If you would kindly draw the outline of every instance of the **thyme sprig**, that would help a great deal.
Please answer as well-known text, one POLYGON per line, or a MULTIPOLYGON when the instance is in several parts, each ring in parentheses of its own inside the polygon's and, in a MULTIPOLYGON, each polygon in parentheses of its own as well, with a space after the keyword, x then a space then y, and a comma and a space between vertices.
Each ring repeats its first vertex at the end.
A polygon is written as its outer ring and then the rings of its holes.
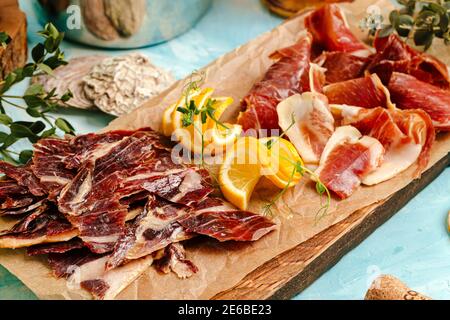
POLYGON ((392 11, 389 15, 389 23, 383 24, 383 18, 380 14, 375 16, 372 14, 362 20, 361 25, 369 29, 369 34, 374 35, 378 29, 380 37, 386 37, 395 32, 406 40, 412 40, 416 46, 423 46, 424 51, 428 50, 436 37, 443 40, 446 45, 450 45, 450 0, 397 0, 401 8, 392 11), (376 21, 378 23, 370 23, 376 21))
MULTIPOLYGON (((64 133, 73 134, 75 128, 66 120, 49 114, 57 109, 60 101, 67 102, 72 96, 70 90, 61 96, 56 96, 56 88, 46 93, 42 85, 36 84, 30 85, 23 95, 8 95, 7 91, 27 78, 43 74, 51 74, 54 69, 67 63, 64 59, 64 54, 59 47, 64 36, 50 22, 38 33, 44 40, 32 49, 32 62, 28 63, 23 67, 14 70, 6 76, 4 80, 0 82, 0 124, 10 130, 0 132, 0 158, 13 164, 22 163, 27 163, 32 156, 32 150, 24 150, 17 152, 10 148, 17 142, 26 138, 30 143, 35 143, 40 139, 55 135, 58 129, 64 133), (28 115, 41 120, 32 121, 15 121, 7 113, 7 108, 14 108, 26 111, 28 115)), ((0 41, 2 46, 8 45, 10 38, 4 33, 0 33, 0 41)))

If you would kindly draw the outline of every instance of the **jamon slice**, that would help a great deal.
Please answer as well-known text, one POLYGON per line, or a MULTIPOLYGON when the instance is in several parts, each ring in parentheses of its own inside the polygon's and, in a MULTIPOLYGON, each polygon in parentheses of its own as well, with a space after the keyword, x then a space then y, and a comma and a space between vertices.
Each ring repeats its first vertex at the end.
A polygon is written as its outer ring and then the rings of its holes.
POLYGON ((74 250, 84 248, 83 242, 79 238, 75 238, 65 242, 45 244, 36 245, 31 247, 27 248, 27 254, 30 256, 41 255, 55 253, 65 253, 74 250))
POLYGON ((375 73, 364 77, 345 81, 331 84, 324 87, 323 92, 328 98, 330 104, 335 104, 357 106, 367 108, 374 108, 379 107, 392 108, 394 107, 390 99, 390 93, 375 73))
POLYGON ((13 199, 9 198, 4 202, 0 206, 0 216, 16 216, 24 214, 34 210, 43 206, 46 200, 38 200, 35 198, 24 197, 26 198, 21 198, 13 199))
POLYGON ((436 129, 444 131, 450 131, 450 91, 442 89, 425 82, 421 81, 410 75, 394 72, 391 77, 388 88, 391 93, 392 99, 400 109, 421 109, 428 113, 431 118, 436 129))
POLYGON ((30 193, 31 193, 35 196, 43 196, 47 194, 47 192, 43 185, 40 183, 39 179, 35 176, 30 167, 30 165, 20 166, 15 166, 9 163, 0 160, 0 173, 4 174, 8 177, 15 180, 19 185, 24 187, 28 189, 30 193))
POLYGON ((347 52, 342 52, 337 51, 333 52, 325 52, 314 61, 322 67, 326 69, 325 75, 327 84, 335 83, 358 78, 362 77, 367 66, 369 59, 363 57, 359 57, 347 52))
POLYGON ((180 225, 184 227, 186 231, 208 236, 220 241, 255 241, 259 239, 276 228, 276 224, 264 217, 250 212, 237 210, 230 204, 219 198, 212 198, 210 197, 196 207, 192 214, 179 220, 180 225))
POLYGON ((74 148, 72 147, 69 139, 47 138, 39 141, 34 146, 33 162, 31 168, 35 176, 39 178, 41 184, 45 186, 50 193, 54 198, 64 186, 71 181, 74 176, 74 171, 67 169, 64 163, 65 160, 74 156, 74 148))
POLYGON ((181 218, 187 215, 189 208, 183 205, 173 203, 158 197, 150 196, 143 212, 133 221, 128 224, 125 232, 117 242, 112 255, 107 264, 107 269, 112 269, 122 264, 126 261, 140 258, 164 248, 172 243, 192 238, 194 235, 185 231, 183 227, 178 222, 181 218))
POLYGON ((339 6, 332 4, 327 4, 316 10, 306 17, 305 22, 306 27, 313 36, 315 44, 319 45, 323 49, 329 51, 335 51, 350 52, 356 55, 363 56, 367 56, 371 53, 366 46, 351 32, 345 19, 345 17, 339 6))
POLYGON ((279 129, 278 122, 278 118, 276 108, 278 103, 292 95, 309 89, 309 68, 311 52, 312 36, 308 33, 303 33, 296 44, 290 47, 282 49, 271 55, 271 57, 278 60, 269 69, 262 80, 255 84, 247 95, 242 101, 241 105, 242 111, 239 116, 238 121, 244 130, 254 129, 259 130, 264 129, 268 130, 279 129))
POLYGON ((132 261, 127 264, 109 271, 105 271, 105 264, 108 259, 108 255, 96 255, 85 249, 76 250, 61 254, 49 254, 49 262, 56 277, 65 277, 70 285, 75 287, 79 286, 92 294, 97 299, 103 299, 108 300, 113 299, 124 289, 141 275, 145 271, 150 267, 153 261, 152 255, 144 258, 132 261))
POLYGON ((308 91, 316 93, 323 93, 323 88, 326 82, 326 77, 325 75, 326 69, 314 63, 310 63, 309 76, 309 88, 304 91, 308 91))
POLYGON ((321 159, 320 165, 316 172, 316 174, 328 189, 332 191, 342 199, 349 197, 360 185, 362 180, 379 166, 383 159, 384 149, 380 142, 373 138, 366 136, 362 136, 358 130, 350 126, 338 127, 328 142, 321 159))
POLYGON ((173 272, 181 279, 185 279, 190 277, 194 274, 198 272, 198 268, 190 260, 186 259, 186 255, 184 247, 181 243, 175 243, 168 245, 163 251, 163 256, 159 259, 154 262, 156 269, 161 272, 167 274, 173 272))
POLYGON ((0 233, 0 248, 22 248, 44 243, 51 243, 68 241, 77 236, 78 232, 62 215, 53 208, 48 208, 44 205, 36 209, 19 222, 10 230, 0 233))
POLYGON ((442 62, 430 55, 418 51, 412 48, 403 41, 396 34, 392 34, 388 37, 384 38, 376 37, 374 41, 374 46, 377 51, 368 67, 368 71, 377 73, 383 82, 387 85, 393 72, 397 72, 409 74, 423 81, 442 88, 447 89, 450 87, 450 78, 447 66, 442 62))
POLYGON ((331 136, 334 130, 334 119, 329 109, 327 99, 323 94, 307 92, 300 95, 299 94, 289 97, 278 105, 277 110, 279 117, 279 125, 289 138, 296 148, 305 163, 312 164, 318 164, 323 150, 328 140, 331 136))
POLYGON ((380 141, 386 150, 385 157, 379 168, 364 178, 363 183, 367 185, 373 185, 388 180, 409 167, 418 160, 418 166, 416 176, 420 175, 421 171, 427 166, 429 158, 430 150, 435 138, 435 133, 429 116, 421 110, 389 110, 381 108, 370 109, 366 109, 354 107, 340 106, 343 124, 349 124, 356 127, 361 133, 375 138, 380 141))
POLYGON ((5 177, 0 179, 0 216, 7 215, 19 215, 29 211, 33 209, 32 205, 39 201, 39 199, 30 193, 26 187, 21 186, 14 180, 10 178, 5 177))

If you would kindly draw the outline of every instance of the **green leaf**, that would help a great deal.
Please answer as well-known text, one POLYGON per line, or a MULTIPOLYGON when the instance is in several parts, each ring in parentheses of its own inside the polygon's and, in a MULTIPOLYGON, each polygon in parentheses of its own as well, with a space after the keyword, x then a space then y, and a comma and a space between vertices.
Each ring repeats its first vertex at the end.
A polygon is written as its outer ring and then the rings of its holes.
POLYGON ((42 114, 38 109, 29 107, 26 110, 26 111, 31 117, 38 118, 42 117, 42 114))
POLYGON ((54 135, 56 131, 56 128, 52 128, 50 129, 49 129, 45 131, 41 134, 40 138, 46 138, 54 135))
POLYGON ((5 47, 10 43, 11 39, 8 34, 7 34, 4 32, 0 32, 0 44, 3 48, 7 48, 5 47))
POLYGON ((35 137, 35 133, 27 126, 23 124, 19 123, 15 122, 17 123, 12 123, 10 126, 11 134, 17 138, 26 138, 35 137))
POLYGON ((434 37, 433 33, 432 33, 428 30, 416 30, 416 32, 414 34, 414 43, 418 46, 424 46, 424 49, 425 51, 430 47, 434 37))
POLYGON ((6 125, 10 125, 13 121, 8 115, 4 114, 0 114, 0 124, 6 125))
POLYGON ((20 152, 19 157, 19 161, 23 164, 24 164, 28 163, 30 159, 31 159, 33 155, 33 151, 31 150, 24 150, 20 152))
POLYGON ((69 89, 68 92, 67 91, 64 95, 63 94, 60 98, 61 101, 66 102, 70 100, 72 97, 73 99, 73 94, 69 89))
POLYGON ((325 193, 326 192, 326 188, 321 182, 317 182, 316 185, 316 189, 317 193, 321 195, 325 193))
POLYGON ((42 106, 46 106, 46 105, 45 101, 41 98, 37 96, 33 95, 25 95, 24 97, 23 95, 23 99, 29 108, 37 108, 42 106))
POLYGON ((30 127, 29 127, 32 132, 37 135, 38 134, 44 130, 46 126, 45 125, 42 121, 37 121, 33 123, 32 123, 30 127))
POLYGON ((37 63, 41 63, 45 55, 45 48, 43 44, 42 43, 38 43, 32 50, 32 57, 33 61, 37 63))
POLYGON ((44 89, 42 85, 37 83, 35 84, 33 84, 27 88, 24 95, 27 96, 36 95, 40 95, 44 93, 44 89))
POLYGON ((60 118, 57 118, 55 122, 55 126, 57 127, 64 132, 70 134, 74 133, 74 129, 70 123, 64 119, 60 118))
POLYGON ((2 144, 7 140, 9 136, 8 134, 4 132, 0 132, 0 143, 2 144))
POLYGON ((398 15, 397 22, 395 28, 398 34, 403 37, 407 37, 412 28, 414 24, 414 20, 411 16, 404 14, 399 16, 398 15))
POLYGON ((53 71, 48 65, 41 63, 37 64, 38 68, 49 75, 53 75, 53 71))
POLYGON ((387 37, 390 35, 394 32, 394 28, 390 25, 380 29, 380 31, 378 33, 378 37, 382 38, 387 37))

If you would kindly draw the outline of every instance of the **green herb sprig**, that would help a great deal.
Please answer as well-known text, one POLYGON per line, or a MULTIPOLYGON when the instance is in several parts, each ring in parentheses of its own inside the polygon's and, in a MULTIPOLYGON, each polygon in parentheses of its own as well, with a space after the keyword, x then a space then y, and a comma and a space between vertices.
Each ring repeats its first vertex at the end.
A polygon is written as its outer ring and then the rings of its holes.
MULTIPOLYGON (((55 135, 58 129, 64 133, 74 134, 74 128, 68 121, 62 118, 57 118, 49 114, 57 109, 60 101, 67 102, 73 94, 69 91, 59 97, 55 94, 56 88, 46 93, 42 85, 36 84, 29 86, 24 95, 8 95, 7 91, 27 78, 43 74, 52 74, 54 69, 67 63, 64 59, 64 54, 59 47, 64 36, 50 22, 38 33, 44 40, 32 49, 32 62, 28 63, 23 68, 18 68, 6 75, 4 80, 0 82, 0 124, 4 126, 0 127, 0 158, 14 164, 27 163, 32 156, 32 150, 24 150, 18 153, 10 148, 17 142, 26 138, 30 143, 35 143, 40 139, 55 135), (24 110, 32 117, 41 120, 31 121, 14 121, 7 113, 8 107, 24 110), (5 126, 8 130, 2 132, 1 128, 5 126)), ((8 45, 10 38, 3 31, 0 35, 0 42, 2 46, 8 45)))
MULTIPOLYGON (((395 32, 401 37, 406 40, 412 40, 416 46, 423 46, 423 50, 427 51, 432 44, 434 39, 438 38, 443 40, 446 45, 450 45, 450 0, 397 0, 401 8, 392 11, 389 16, 389 23, 385 24, 377 25, 376 24, 369 26, 369 32, 372 36, 379 29, 379 37, 386 37, 395 32)), ((371 18, 365 18, 367 22, 371 18)))

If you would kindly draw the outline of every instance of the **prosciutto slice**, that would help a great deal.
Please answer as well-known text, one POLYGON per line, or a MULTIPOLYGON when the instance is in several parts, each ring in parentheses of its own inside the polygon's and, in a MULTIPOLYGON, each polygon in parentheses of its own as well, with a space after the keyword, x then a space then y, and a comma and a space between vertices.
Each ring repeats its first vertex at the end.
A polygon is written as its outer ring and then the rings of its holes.
POLYGON ((46 254, 65 253, 74 250, 81 249, 85 247, 82 241, 78 238, 74 238, 74 239, 64 242, 57 243, 43 244, 32 246, 27 249, 27 254, 30 256, 42 255, 46 254))
POLYGON ((160 259, 156 260, 154 264, 156 269, 161 272, 167 274, 173 272, 181 279, 185 279, 190 277, 194 274, 198 272, 198 268, 190 260, 186 259, 186 253, 184 248, 181 243, 175 243, 167 246, 163 251, 162 255, 163 255, 160 259))
POLYGON ((377 51, 368 67, 368 71, 377 73, 385 84, 387 85, 393 72, 397 72, 409 74, 423 81, 442 88, 446 89, 450 88, 450 78, 447 66, 442 62, 430 55, 418 51, 412 48, 403 41, 396 34, 392 34, 388 37, 384 38, 376 37, 374 41, 374 46, 377 51))
POLYGON ((343 124, 349 124, 360 130, 362 134, 368 135, 375 138, 380 141, 386 150, 385 157, 379 168, 364 178, 363 183, 367 185, 373 185, 387 180, 410 167, 413 163, 418 162, 418 168, 415 176, 419 176, 421 172, 428 164, 431 147, 435 138, 435 133, 431 120, 427 114, 421 110, 389 110, 381 108, 370 109, 366 109, 354 107, 340 106, 343 119, 343 124))
POLYGON ((62 215, 53 208, 49 208, 45 205, 34 210, 21 220, 9 230, 0 233, 0 248, 22 248, 44 243, 50 243, 67 241, 77 236, 78 232, 62 215))
POLYGON ((335 83, 362 77, 369 61, 369 59, 364 57, 359 57, 347 52, 333 51, 335 52, 324 52, 314 61, 322 67, 326 69, 325 75, 327 84, 335 83))
POLYGON ((262 80, 256 83, 247 95, 242 101, 241 106, 242 111, 239 116, 238 121, 244 130, 253 129, 259 130, 264 129, 268 130, 279 129, 278 122, 278 118, 276 108, 278 103, 290 96, 305 90, 309 90, 309 68, 311 53, 312 36, 308 33, 302 35, 297 43, 290 47, 279 50, 271 55, 272 58, 277 60, 269 69, 262 80))
POLYGON ((47 194, 47 191, 34 174, 31 169, 30 165, 20 166, 15 166, 9 163, 0 160, 0 173, 4 174, 8 177, 15 180, 19 185, 24 187, 28 189, 30 193, 36 196, 43 196, 47 194))
POLYGON ((318 164, 323 150, 328 140, 331 136, 334 130, 334 120, 329 108, 327 99, 323 94, 307 92, 300 95, 299 94, 289 97, 278 105, 277 110, 279 117, 279 124, 296 148, 305 163, 312 164, 318 164))
POLYGON ((320 46, 323 50, 332 51, 350 52, 355 55, 366 56, 370 54, 370 52, 366 46, 352 33, 339 6, 332 4, 327 4, 314 11, 305 18, 305 26, 313 36, 315 44, 320 46))
POLYGON ((53 270, 55 276, 66 278, 70 286, 77 288, 82 288, 91 293, 97 299, 112 300, 124 289, 135 280, 150 267, 153 261, 153 256, 148 256, 141 259, 134 260, 127 264, 112 270, 105 271, 105 264, 108 258, 108 255, 97 255, 92 253, 85 249, 82 249, 60 254, 49 254, 49 263, 53 270))
POLYGON ((319 168, 316 170, 316 174, 327 188, 335 193, 339 198, 344 199, 350 196, 360 185, 363 179, 377 168, 383 160, 384 148, 378 140, 368 136, 362 136, 360 132, 355 128, 350 126, 344 126, 336 129, 333 135, 327 144, 321 159, 319 168))
POLYGON ((388 88, 391 93, 392 100, 396 103, 397 106, 402 109, 421 109, 428 113, 431 118, 436 129, 444 131, 450 131, 450 91, 442 89, 425 82, 421 81, 410 75, 394 72, 391 77, 388 88))
POLYGON ((394 107, 391 101, 390 94, 387 88, 382 83, 378 76, 375 73, 364 77, 331 84, 324 87, 323 92, 328 98, 330 104, 336 104, 356 106, 367 108, 374 108, 379 107, 392 108, 394 107))

